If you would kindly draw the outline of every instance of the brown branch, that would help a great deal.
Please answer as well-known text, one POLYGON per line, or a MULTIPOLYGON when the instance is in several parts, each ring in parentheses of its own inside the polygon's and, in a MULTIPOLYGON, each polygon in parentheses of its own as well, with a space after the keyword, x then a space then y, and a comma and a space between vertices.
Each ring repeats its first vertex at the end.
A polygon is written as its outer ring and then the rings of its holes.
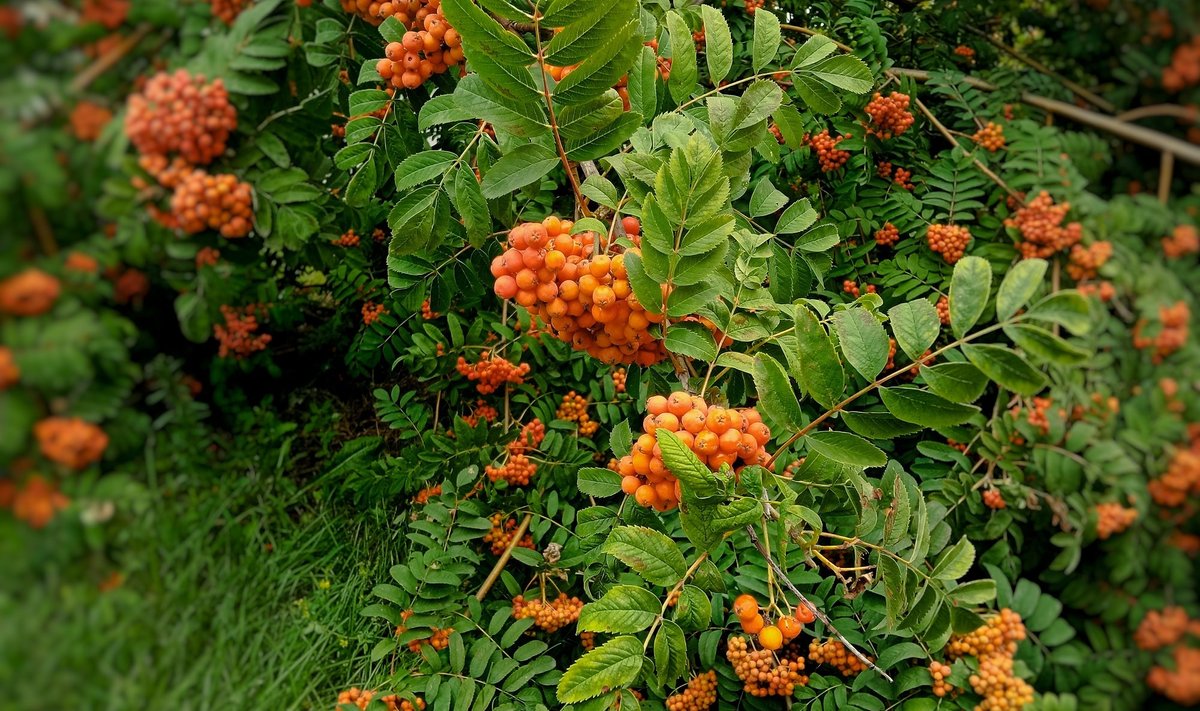
POLYGON ((853 47, 833 39, 822 33, 806 27, 786 24, 781 24, 780 28, 786 30, 797 32, 809 36, 822 36, 834 43, 840 49, 846 52, 854 52, 853 47))
POLYGON ((1158 187, 1158 198, 1159 202, 1165 205, 1169 201, 1171 184, 1173 178, 1174 164, 1174 155, 1168 151, 1161 154, 1161 160, 1158 187))
POLYGON ((1132 122, 1146 118, 1163 117, 1171 117, 1185 122, 1200 123, 1200 112, 1194 107, 1190 107, 1173 104, 1158 104, 1135 108, 1115 115, 1115 119, 1119 121, 1132 122))
POLYGON ((747 525, 745 529, 753 544, 769 565, 771 569, 789 591, 798 598, 799 602, 810 610, 816 618, 822 622, 841 642, 849 651, 868 667, 876 671, 889 682, 894 681, 891 677, 861 652, 837 629, 828 616, 820 610, 797 589, 784 571, 761 542, 753 526, 747 525))
MULTIPOLYGON (((914 103, 918 109, 953 146, 961 149, 961 144, 952 134, 932 113, 920 100, 914 97, 914 103)), ((971 153, 967 152, 976 167, 1012 197, 1020 198, 1020 194, 1014 190, 993 171, 971 153)))
POLYGON ((85 89, 100 76, 117 63, 148 35, 154 29, 149 23, 141 25, 131 34, 123 39, 119 44, 90 64, 72 80, 69 89, 72 93, 77 93, 85 89))
POLYGON ((1114 112, 1116 108, 1113 104, 1089 90, 1059 74, 1040 62, 1000 42, 988 34, 976 28, 967 27, 969 31, 983 38, 990 44, 1005 53, 1039 72, 1057 80, 1070 91, 1093 105, 1110 113, 1114 112))
MULTIPOLYGON (((1194 165, 1200 165, 1200 147, 1158 131, 1127 123, 1110 116, 1076 106, 1072 104, 1043 97, 1026 92, 1021 95, 1021 102, 1050 113, 1059 115, 1134 143, 1152 148, 1162 152, 1170 152, 1177 158, 1194 165)), ((897 76, 908 77, 920 82, 929 81, 930 73, 924 70, 903 68, 891 68, 888 73, 897 76)), ((966 84, 985 91, 997 91, 996 86, 978 78, 967 76, 962 79, 966 84)))
POLYGON ((492 570, 481 586, 480 590, 475 595, 477 601, 482 601, 495 583, 512 555, 513 551, 528 528, 534 515, 528 512, 514 533, 513 537, 508 546, 497 561, 492 570))

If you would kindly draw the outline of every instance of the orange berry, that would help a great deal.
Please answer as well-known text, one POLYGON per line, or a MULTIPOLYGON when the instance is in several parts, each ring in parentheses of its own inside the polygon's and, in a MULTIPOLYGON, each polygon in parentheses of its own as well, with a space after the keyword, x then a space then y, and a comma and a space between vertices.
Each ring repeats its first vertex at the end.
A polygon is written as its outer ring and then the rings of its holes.
POLYGON ((649 507, 659 503, 660 499, 654 487, 649 485, 640 485, 635 492, 635 499, 638 504, 644 507, 649 507))
POLYGON ((647 412, 651 415, 657 415, 668 411, 669 404, 667 398, 660 395, 655 395, 648 398, 646 405, 647 412))
POLYGON ((752 619, 759 614, 759 606, 755 597, 749 594, 741 594, 733 601, 733 612, 742 620, 747 620, 752 619))
POLYGON ((802 632, 803 626, 794 616, 784 616, 777 623, 778 628, 782 634, 785 641, 790 641, 802 632))
POLYGON ((749 619, 740 618, 743 629, 747 634, 757 634, 765 628, 765 621, 762 615, 756 613, 755 616, 749 619))
POLYGON ((630 495, 634 495, 642 484, 641 480, 635 476, 629 476, 627 475, 622 478, 621 488, 624 493, 630 495))
POLYGON ((758 634, 758 640, 760 645, 766 649, 773 651, 780 649, 783 644, 783 634, 777 626, 773 625, 769 625, 761 629, 758 634))

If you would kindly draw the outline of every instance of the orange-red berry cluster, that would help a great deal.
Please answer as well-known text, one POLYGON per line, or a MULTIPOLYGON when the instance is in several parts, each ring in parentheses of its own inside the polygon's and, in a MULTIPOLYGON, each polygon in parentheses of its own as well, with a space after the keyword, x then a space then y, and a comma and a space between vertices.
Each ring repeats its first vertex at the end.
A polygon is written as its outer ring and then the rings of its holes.
POLYGON ((932 224, 927 228, 926 239, 931 250, 942 255, 943 259, 949 264, 956 264, 963 256, 972 236, 968 228, 962 226, 950 224, 932 224))
POLYGON ((757 10, 765 6, 767 0, 743 0, 743 4, 746 12, 751 15, 755 14, 757 10))
POLYGON ((212 15, 227 25, 231 25, 242 12, 250 6, 252 0, 208 0, 211 6, 212 15))
POLYGON ((976 144, 990 152, 994 153, 1002 149, 1005 145, 1005 139, 1002 125, 994 122, 988 122, 985 126, 977 131, 971 138, 976 144))
POLYGON ((627 373, 625 368, 618 368, 613 370, 611 375, 614 385, 615 392, 620 393, 626 393, 627 373))
POLYGON ((1080 244, 1072 245, 1067 270, 1071 278, 1077 281, 1082 281, 1095 278, 1098 274, 1098 269, 1106 263, 1112 255, 1113 251, 1112 244, 1107 241, 1096 241, 1086 247, 1080 244))
POLYGON ((1162 246, 1165 256, 1170 259, 1177 259, 1187 255, 1200 252, 1200 233, 1195 226, 1188 224, 1182 224, 1175 227, 1171 235, 1162 239, 1162 246))
POLYGON ((575 622, 579 617, 583 602, 577 597, 568 597, 566 593, 560 593, 557 598, 548 602, 542 599, 536 598, 529 600, 520 595, 513 599, 513 619, 533 618, 535 625, 548 633, 552 633, 575 622))
POLYGON ((1007 504, 1002 494, 998 489, 992 488, 988 488, 982 492, 981 497, 984 504, 990 509, 997 510, 1006 508, 1007 504))
POLYGON ((555 418, 578 423, 579 434, 584 437, 590 437, 599 429, 599 423, 591 419, 587 412, 587 399, 572 390, 568 394, 563 396, 563 400, 556 412, 555 418))
POLYGON ((15 360, 12 350, 8 347, 0 346, 0 392, 16 384, 20 379, 20 369, 15 360))
POLYGON ((16 274, 0 281, 0 313, 16 316, 35 316, 43 314, 52 308, 61 293, 61 284, 58 279, 36 268, 28 268, 16 274))
POLYGON ((1013 674, 1013 659, 1018 643, 1026 638, 1026 630, 1019 614, 1007 608, 987 620, 983 626, 969 633, 951 637, 946 647, 948 658, 955 659, 966 656, 975 656, 979 662, 979 670, 969 678, 973 691, 983 697, 983 702, 976 707, 980 711, 1016 711, 1033 701, 1033 689, 1028 683, 1013 674))
POLYGON ((429 299, 425 299, 422 303, 421 310, 422 319, 427 320, 432 320, 438 318, 441 314, 432 310, 429 299))
POLYGON ((1097 517, 1097 534, 1101 541, 1128 529, 1137 518, 1138 514, 1136 509, 1124 507, 1115 502, 1105 502, 1096 505, 1095 509, 1097 517))
POLYGON ((421 2, 398 0, 397 2, 384 4, 404 6, 404 11, 393 13, 408 29, 399 42, 392 42, 385 46, 385 57, 377 62, 376 68, 381 77, 395 88, 415 89, 432 76, 444 73, 464 61, 464 52, 461 38, 456 30, 451 27, 442 13, 440 0, 428 0, 421 2), (410 16, 409 11, 415 6, 416 10, 410 16), (423 10, 425 16, 419 17, 423 10))
POLYGON ((844 166, 849 159, 850 152, 836 148, 845 138, 851 138, 851 133, 835 138, 830 136, 828 128, 813 136, 805 135, 804 140, 816 153, 821 170, 826 173, 835 171, 844 166))
POLYGON ((94 274, 98 271, 99 265, 98 261, 90 255, 83 252, 72 250, 67 255, 64 261, 64 268, 68 271, 84 274, 94 274))
POLYGON ((958 45, 953 49, 953 54, 973 61, 976 53, 974 49, 965 45, 958 45))
POLYGON ((1098 281, 1100 282, 1080 284, 1076 286, 1078 290, 1083 296, 1094 296, 1098 298, 1103 302, 1109 302, 1115 297, 1116 293, 1115 285, 1108 281, 1098 281))
MULTIPOLYGON (((852 280, 844 280, 843 283, 842 288, 844 292, 851 295, 856 298, 860 296, 862 290, 858 284, 858 283, 852 280)), ((868 293, 876 293, 877 289, 875 285, 869 284, 865 286, 865 291, 868 293)))
POLYGON ((738 409, 709 406, 701 397, 678 391, 667 397, 659 395, 651 396, 646 403, 647 414, 643 421, 643 434, 636 439, 632 453, 621 458, 617 468, 622 477, 622 491, 633 496, 639 505, 665 511, 678 507, 681 495, 677 479, 665 466, 656 437, 659 428, 669 431, 694 453, 713 471, 719 470, 722 465, 763 464, 770 459, 764 448, 770 438, 770 432, 755 408, 738 409))
POLYGON ((421 489, 413 498, 413 504, 422 505, 428 503, 430 499, 441 495, 443 491, 441 484, 435 484, 421 489))
POLYGON ((482 399, 478 399, 472 413, 463 417, 464 421, 474 428, 481 420, 491 424, 498 418, 499 414, 498 410, 494 407, 487 404, 482 399))
POLYGON ((903 134, 912 126, 914 119, 912 114, 908 109, 911 99, 908 95, 894 91, 886 98, 877 91, 864 109, 870 118, 870 123, 867 127, 868 134, 876 136, 883 140, 887 140, 903 134))
POLYGON ((667 697, 665 704, 668 711, 703 711, 711 707, 717 700, 717 679, 715 671, 710 670, 692 678, 688 683, 685 690, 667 697))
POLYGON ((101 458, 109 443, 109 437, 100 427, 79 418, 57 417, 49 417, 36 423, 33 430, 41 454, 49 460, 75 471, 84 469, 96 462, 101 458))
POLYGON ((929 670, 932 680, 932 691, 934 695, 940 698, 954 691, 954 687, 946 681, 951 672, 951 666, 932 659, 929 666, 929 670))
POLYGON ((662 321, 663 317, 646 311, 633 293, 624 264, 624 254, 596 253, 596 236, 590 232, 571 235, 572 222, 550 216, 540 223, 532 222, 520 224, 510 231, 507 250, 492 261, 491 272, 495 278, 494 291, 500 298, 513 299, 546 325, 554 336, 608 364, 623 363, 654 364, 667 357, 662 342, 650 333, 651 325, 662 321))
POLYGON ((950 310, 948 297, 944 295, 938 297, 939 298, 935 306, 940 322, 944 325, 950 325, 950 310))
POLYGON ((502 384, 509 383, 519 385, 524 383, 524 377, 530 373, 530 366, 527 362, 517 365, 500 356, 495 356, 489 351, 484 351, 476 363, 469 363, 461 356, 457 359, 456 370, 470 381, 475 382, 477 391, 482 394, 489 394, 495 392, 502 384))
POLYGON ((1005 220, 1006 226, 1015 228, 1020 232, 1021 240, 1017 244, 1017 248, 1023 258, 1047 258, 1060 251, 1064 251, 1081 241, 1083 228, 1079 222, 1073 222, 1063 225, 1064 220, 1070 208, 1070 203, 1055 204, 1048 192, 1043 191, 1026 205, 1019 208, 1013 216, 1005 220))
POLYGON ((204 247, 197 251, 195 259, 195 263, 198 270, 204 267, 208 267, 215 266, 219 261, 221 253, 218 249, 211 247, 204 247))
POLYGON ((911 182, 912 172, 903 168, 896 167, 889 161, 880 161, 877 166, 877 174, 882 178, 891 180, 899 187, 905 190, 912 191, 914 187, 913 183, 911 182))
POLYGON ((129 97, 124 129, 137 150, 143 154, 177 154, 193 165, 207 165, 224 151, 229 134, 236 128, 237 117, 221 78, 207 84, 204 76, 191 74, 181 69, 173 73, 159 73, 149 79, 141 91, 129 97))
POLYGON ((124 23, 128 15, 131 5, 130 0, 83 0, 80 13, 80 24, 93 23, 99 23, 109 30, 114 30, 124 23))
MULTIPOLYGON (((429 637, 410 640, 407 644, 408 649, 414 653, 420 653, 422 647, 428 645, 438 651, 446 649, 449 645, 449 640, 454 631, 454 628, 446 628, 430 627, 431 634, 429 637)), ((395 629, 395 636, 400 636, 408 630, 404 624, 415 612, 409 608, 401 613, 402 624, 395 629)))
POLYGON ((1151 669, 1146 680, 1150 688, 1183 706, 1189 706, 1200 704, 1200 648, 1179 645, 1173 649, 1173 667, 1156 666, 1151 669))
POLYGON ((842 642, 832 637, 822 642, 815 639, 810 642, 808 659, 815 663, 830 666, 839 671, 843 676, 848 677, 854 676, 866 670, 867 666, 857 656, 850 652, 842 642))
POLYGON ((1196 440, 1190 449, 1184 448, 1177 449, 1170 460, 1167 470, 1163 475, 1149 482, 1148 489, 1152 499, 1161 506, 1176 507, 1183 505, 1190 496, 1200 495, 1200 440, 1196 440))
POLYGON ((1200 35, 1195 35, 1190 40, 1179 45, 1173 51, 1170 65, 1164 68, 1162 78, 1163 88, 1170 92, 1180 92, 1187 88, 1200 84, 1200 35))
POLYGON ((539 446, 545 437, 545 426, 536 418, 522 427, 516 439, 507 445, 505 463, 498 467, 491 465, 485 466, 485 473, 492 482, 503 480, 514 486, 526 486, 537 471, 537 464, 530 460, 526 452, 539 446))
POLYGON ((386 307, 382 304, 378 304, 372 301, 366 301, 361 308, 361 316, 364 325, 370 326, 379 320, 387 311, 386 307))
POLYGON ((1135 644, 1142 650, 1155 651, 1178 643, 1187 635, 1200 636, 1200 619, 1191 619, 1185 609, 1179 606, 1168 606, 1160 610, 1150 610, 1140 623, 1134 635, 1135 644))
POLYGON ((808 677, 802 673, 805 667, 805 660, 793 647, 779 654, 767 649, 751 649, 749 638, 741 636, 731 636, 727 643, 726 658, 731 664, 735 673, 743 682, 743 690, 750 695, 761 698, 771 696, 793 697, 796 687, 808 684, 808 677))
POLYGON ((112 276, 113 286, 113 298, 116 303, 121 305, 133 303, 139 305, 150 291, 150 281, 148 276, 142 271, 132 268, 127 268, 119 271, 111 270, 107 272, 112 276))
POLYGON ((1029 424, 1037 428, 1042 435, 1047 435, 1050 429, 1049 416, 1050 409, 1053 405, 1052 399, 1043 397, 1034 397, 1032 400, 1032 407, 1028 408, 1027 413, 1019 404, 1010 409, 1010 413, 1015 417, 1019 417, 1024 413, 1029 424))
MULTIPOLYGON (((353 687, 338 694, 337 702, 339 711, 344 704, 352 705, 363 711, 367 708, 375 698, 377 692, 369 690, 363 691, 357 687, 353 687)), ((402 699, 398 695, 392 694, 377 699, 384 705, 384 711, 423 711, 426 707, 425 701, 421 697, 416 697, 415 703, 402 699)))
POLYGON ((112 111, 105 107, 96 103, 84 100, 76 104, 69 117, 69 122, 72 134, 80 141, 89 142, 96 140, 113 116, 112 111))
POLYGON ((877 245, 882 246, 892 246, 896 244, 900 237, 899 230, 894 224, 887 222, 878 230, 873 234, 877 245))
POLYGON ((345 248, 351 248, 359 246, 361 239, 354 229, 350 228, 336 239, 331 242, 332 245, 345 248))
POLYGON ((258 315, 266 311, 261 307, 253 304, 240 309, 224 304, 220 308, 225 323, 213 325, 214 335, 219 344, 218 356, 222 358, 230 357, 241 359, 265 349, 272 339, 272 335, 257 333, 260 326, 258 315))
POLYGON ((1164 359, 1180 349, 1186 344, 1189 332, 1190 311, 1186 302, 1181 300, 1173 305, 1160 307, 1159 314, 1161 325, 1157 335, 1151 338, 1141 334, 1147 324, 1144 319, 1138 321, 1133 330, 1133 342, 1135 347, 1139 349, 1153 348, 1152 362, 1160 364, 1164 359))
MULTIPOLYGON (((484 542, 490 544, 490 549, 493 554, 500 555, 506 550, 513 541, 518 524, 514 518, 503 519, 502 514, 496 513, 489 517, 493 527, 483 537, 484 542)), ((532 536, 527 532, 516 545, 533 550, 534 546, 532 536)))
POLYGON ((222 236, 231 239, 245 237, 251 231, 253 219, 253 188, 232 174, 210 174, 201 170, 194 170, 184 178, 175 190, 170 202, 173 216, 181 230, 193 234, 209 229, 219 231, 222 236))
POLYGON ((0 480, 0 498, 0 506, 10 507, 15 518, 36 529, 42 528, 49 524, 58 512, 68 506, 70 502, 68 498, 62 494, 54 483, 35 475, 27 478, 19 488, 9 480, 0 480))

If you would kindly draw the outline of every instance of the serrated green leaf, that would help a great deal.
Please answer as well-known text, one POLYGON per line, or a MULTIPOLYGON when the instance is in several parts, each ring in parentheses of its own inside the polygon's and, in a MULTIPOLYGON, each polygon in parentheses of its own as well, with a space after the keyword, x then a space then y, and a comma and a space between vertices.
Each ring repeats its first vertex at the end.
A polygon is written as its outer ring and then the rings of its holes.
POLYGON ((710 82, 716 87, 728 74, 733 64, 733 46, 729 27, 724 17, 720 11, 712 6, 702 5, 700 9, 705 31, 705 52, 710 82))
POLYGON ((780 363, 768 354, 760 352, 754 356, 753 379, 758 396, 758 405, 771 420, 788 429, 800 429, 806 422, 786 371, 780 363))
POLYGON ((845 388, 845 375, 835 345, 812 311, 804 307, 797 307, 795 311, 796 330, 793 348, 786 348, 788 341, 784 341, 791 373, 801 385, 804 391, 823 407, 831 408, 840 400, 845 388))
POLYGON ((1032 395, 1042 390, 1048 383, 1047 377, 1017 353, 1001 346, 986 344, 964 344, 961 349, 969 361, 988 377, 1002 386, 1022 395, 1032 395))
POLYGON ((781 39, 781 32, 779 20, 774 14, 760 7, 754 14, 754 26, 752 48, 752 67, 755 72, 759 72, 775 59, 781 39))
POLYGON ((996 302, 997 320, 1004 321, 1013 316, 1033 295, 1042 283, 1048 264, 1044 259, 1024 259, 1013 265, 1003 279, 997 293, 996 302))
POLYGON ((921 366, 920 373, 932 392, 952 402, 971 403, 980 397, 988 384, 988 379, 979 369, 969 363, 952 362, 929 366, 921 366))
POLYGON ((622 634, 639 632, 651 626, 660 613, 661 605, 657 597, 652 593, 644 588, 626 585, 618 585, 613 587, 598 600, 584 606, 580 612, 577 628, 581 631, 622 634))
POLYGON ((940 323, 936 309, 926 298, 899 304, 889 309, 888 314, 897 343, 905 354, 915 363, 936 340, 940 332, 940 323))
POLYGON ((887 464, 887 457, 885 453, 867 440, 854 434, 836 431, 812 432, 803 439, 811 451, 815 451, 834 461, 858 467, 879 467, 887 464))
POLYGON ((952 329, 955 336, 961 338, 977 323, 985 308, 988 300, 992 278, 991 268, 987 261, 979 257, 965 256, 958 261, 953 271, 949 299, 952 329))
POLYGON ((873 381, 887 364, 889 347, 888 337, 882 325, 872 314, 862 308, 854 308, 837 312, 831 317, 843 356, 859 374, 868 381, 873 381))
POLYGON ((614 529, 601 549, 606 553, 618 558, 650 583, 661 585, 673 585, 681 579, 686 569, 686 563, 677 545, 666 535, 652 529, 639 526, 621 526, 614 529))
POLYGON ((634 636, 619 636, 581 656, 563 675, 557 686, 557 696, 560 703, 579 703, 598 696, 613 688, 624 688, 636 680, 642 667, 644 656, 642 642, 634 636))
POLYGON ((505 154, 498 160, 483 177, 482 192, 485 198, 494 199, 507 194, 519 188, 541 179, 559 164, 559 158, 554 151, 539 144, 524 144, 505 154))
POLYGON ((605 468, 593 467, 581 467, 577 475, 577 485, 581 493, 589 496, 606 497, 614 495, 621 491, 621 476, 617 473, 605 468))
POLYGON ((958 580, 969 571, 975 559, 975 549, 969 540, 964 536, 953 546, 948 549, 940 556, 931 573, 931 577, 942 580, 958 580))
POLYGON ((919 388, 908 386, 890 388, 880 387, 879 393, 887 409, 900 420, 928 427, 945 427, 961 424, 980 410, 976 407, 952 402, 919 388))

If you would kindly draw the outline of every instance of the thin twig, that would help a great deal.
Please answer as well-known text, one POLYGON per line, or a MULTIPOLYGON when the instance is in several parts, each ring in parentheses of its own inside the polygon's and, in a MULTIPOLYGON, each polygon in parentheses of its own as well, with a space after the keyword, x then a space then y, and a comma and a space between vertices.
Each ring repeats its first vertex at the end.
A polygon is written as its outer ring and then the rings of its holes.
POLYGON ((777 563, 766 548, 762 544, 752 526, 748 524, 745 528, 753 544, 766 561, 775 574, 789 591, 798 598, 799 602, 807 607, 841 642, 846 648, 868 667, 873 669, 890 683, 893 679, 847 640, 831 621, 829 617, 820 610, 802 593, 792 583, 786 573, 777 563))
POLYGON ((1113 104, 1089 90, 1059 74, 1040 62, 1000 42, 980 29, 968 27, 969 31, 983 38, 990 44, 1012 57, 1041 73, 1055 79, 1073 93, 1106 112, 1113 112, 1117 109, 1113 104))
POLYGON ((1173 104, 1156 104, 1131 109, 1115 115, 1114 118, 1119 121, 1132 122, 1146 118, 1163 117, 1170 117, 1192 123, 1200 123, 1200 112, 1194 107, 1190 107, 1173 104))
MULTIPOLYGON (((961 148, 961 144, 952 134, 919 99, 914 99, 914 103, 918 109, 953 146, 961 148)), ((977 168, 1011 196, 1020 199, 1020 194, 1014 190, 993 171, 989 168, 971 152, 967 152, 977 168)))
POLYGON ((1174 163, 1174 154, 1168 151, 1162 152, 1158 185, 1158 199, 1161 204, 1167 204, 1170 197, 1170 190, 1173 177, 1174 163))
POLYGON ((476 594, 476 599, 481 602, 493 586, 511 557, 513 551, 527 530, 533 517, 532 513, 528 512, 514 533, 513 537, 508 546, 497 561, 492 570, 481 586, 480 590, 476 594))
POLYGON ((780 29, 797 32, 809 36, 822 36, 834 43, 840 49, 847 52, 854 52, 853 47, 833 39, 822 33, 806 27, 786 24, 781 24, 780 29))

